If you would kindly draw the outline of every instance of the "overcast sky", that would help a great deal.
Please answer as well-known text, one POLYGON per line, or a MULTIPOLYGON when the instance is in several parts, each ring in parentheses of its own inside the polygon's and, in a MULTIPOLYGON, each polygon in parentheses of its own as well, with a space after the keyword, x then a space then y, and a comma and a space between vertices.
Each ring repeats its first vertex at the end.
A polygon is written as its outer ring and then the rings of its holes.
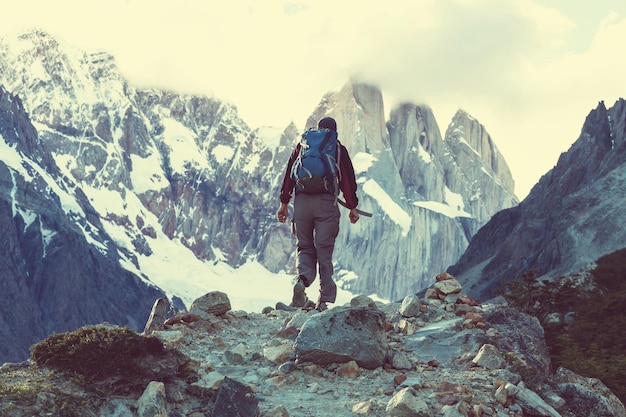
POLYGON ((214 96, 235 103, 242 118, 252 127, 265 125, 282 126, 294 121, 300 129, 325 92, 338 90, 352 78, 380 86, 384 94, 387 116, 393 105, 402 100, 431 106, 443 133, 456 109, 462 108, 480 121, 492 136, 513 172, 518 196, 523 199, 538 179, 556 164, 559 154, 566 151, 577 138, 586 116, 602 100, 610 108, 618 98, 626 96, 626 59, 622 53, 626 40, 626 0, 390 0, 382 2, 327 0, 37 0, 3 1, 0 36, 39 27, 62 41, 86 50, 106 50, 115 55, 120 70, 136 87, 160 87, 188 93, 214 96))

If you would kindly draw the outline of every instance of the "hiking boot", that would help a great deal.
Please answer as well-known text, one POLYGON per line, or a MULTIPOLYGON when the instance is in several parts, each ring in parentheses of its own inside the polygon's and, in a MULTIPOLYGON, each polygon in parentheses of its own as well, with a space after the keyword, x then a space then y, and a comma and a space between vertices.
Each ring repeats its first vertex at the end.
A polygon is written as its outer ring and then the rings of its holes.
POLYGON ((295 285, 294 286, 293 291, 292 306, 300 308, 304 307, 307 299, 305 292, 306 287, 302 279, 299 277, 295 285))
POLYGON ((286 305, 286 304, 282 302, 278 302, 277 304, 276 302, 275 310, 290 311, 290 312, 298 310, 295 307, 286 305))
POLYGON ((327 303, 325 302, 318 302, 315 308, 318 312, 322 312, 328 309, 327 303))

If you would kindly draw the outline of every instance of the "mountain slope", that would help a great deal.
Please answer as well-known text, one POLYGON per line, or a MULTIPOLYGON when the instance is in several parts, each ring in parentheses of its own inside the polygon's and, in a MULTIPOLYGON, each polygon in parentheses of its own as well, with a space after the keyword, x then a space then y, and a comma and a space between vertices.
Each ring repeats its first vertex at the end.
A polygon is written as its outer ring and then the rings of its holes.
POLYGON ((0 232, 2 236, 0 255, 0 272, 4 302, 0 305, 0 356, 0 360, 22 360, 27 354, 30 345, 48 334, 74 329, 83 324, 110 321, 126 325, 139 330, 145 321, 145 315, 137 307, 150 308, 156 297, 163 296, 163 292, 124 269, 120 263, 120 257, 110 238, 103 232, 99 217, 82 192, 62 176, 49 153, 41 150, 41 143, 18 98, 9 94, 0 85, 0 203, 0 232))
POLYGON ((556 166, 541 178, 525 200, 516 207, 500 212, 475 235, 466 252, 456 264, 449 268, 449 272, 459 278, 474 297, 492 297, 500 282, 519 278, 521 273, 535 268, 540 274, 554 277, 576 271, 603 255, 626 246, 626 236, 621 232, 626 222, 626 212, 620 209, 626 202, 626 102, 621 98, 608 110, 602 102, 586 118, 580 136, 567 152, 561 155, 556 166))

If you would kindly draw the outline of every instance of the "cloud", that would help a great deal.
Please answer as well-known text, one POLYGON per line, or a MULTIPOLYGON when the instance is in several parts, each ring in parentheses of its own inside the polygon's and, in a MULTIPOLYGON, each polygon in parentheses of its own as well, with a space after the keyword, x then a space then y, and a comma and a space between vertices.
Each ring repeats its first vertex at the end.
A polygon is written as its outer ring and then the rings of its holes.
POLYGON ((609 107, 626 88, 625 61, 621 58, 620 46, 626 39, 626 20, 609 8, 619 3, 603 0, 584 6, 561 1, 562 10, 542 5, 547 0, 397 0, 365 3, 353 0, 240 0, 231 2, 220 0, 56 0, 21 0, 3 8, 3 30, 24 30, 36 26, 63 40, 84 49, 104 49, 114 54, 121 70, 133 85, 144 87, 155 86, 190 93, 213 95, 236 104, 243 119, 252 125, 285 125, 293 120, 300 128, 326 91, 337 90, 353 76, 383 88, 387 113, 399 100, 426 104, 434 109, 440 128, 445 129, 454 111, 462 107, 486 126, 510 165, 521 196, 525 195, 538 178, 555 164, 558 157, 576 139, 586 115, 602 99, 609 107), (585 7, 604 20, 592 26, 585 7))

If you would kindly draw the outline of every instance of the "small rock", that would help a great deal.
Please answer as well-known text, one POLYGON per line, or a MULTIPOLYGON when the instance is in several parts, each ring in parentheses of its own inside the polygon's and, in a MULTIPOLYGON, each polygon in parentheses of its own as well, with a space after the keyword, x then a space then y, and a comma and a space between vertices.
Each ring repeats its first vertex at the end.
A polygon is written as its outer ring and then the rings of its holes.
POLYGON ((257 369, 256 372, 260 377, 269 377, 271 374, 271 369, 266 367, 261 367, 257 369))
POLYGON ((211 371, 201 376, 201 378, 197 381, 192 383, 191 385, 199 388, 212 390, 217 391, 221 385, 224 379, 224 376, 215 371, 211 371))
POLYGON ((410 370, 413 368, 413 364, 410 359, 408 355, 404 352, 396 351, 393 355, 391 364, 393 368, 400 370, 410 370))
POLYGON ((243 356, 240 354, 231 350, 226 350, 224 353, 224 357, 228 363, 232 364, 233 365, 243 365, 245 362, 243 356))
POLYGON ((169 308, 169 302, 167 298, 163 297, 156 300, 152 308, 152 310, 143 332, 144 335, 150 335, 153 331, 158 330, 164 330, 164 323, 167 317, 167 313, 169 308))
POLYGON ((427 361, 428 366, 435 368, 439 367, 440 365, 439 361, 435 359, 434 359, 427 361))
POLYGON ((341 377, 348 378, 355 378, 359 376, 361 372, 361 370, 356 361, 350 361, 346 363, 339 366, 337 370, 337 375, 341 377))
POLYGON ((407 336, 413 335, 415 332, 417 327, 415 323, 409 322, 409 321, 405 319, 400 319, 397 324, 399 332, 404 335, 407 336))
MULTIPOLYGON (((460 284, 455 278, 439 281, 434 284, 434 287, 440 295, 447 296, 451 294, 457 294, 461 292, 462 288, 460 284)), ((456 303, 456 298, 455 301, 456 303)))
POLYGON ((393 380, 395 385, 400 385, 407 380, 407 378, 406 374, 402 373, 394 376, 393 380))
POLYGON ((351 299, 350 304, 350 306, 354 308, 361 307, 366 307, 370 308, 377 309, 377 307, 375 303, 370 297, 364 295, 360 295, 351 299))
POLYGON ((292 355, 294 351, 294 347, 292 343, 284 343, 277 346, 268 346, 263 349, 263 356, 270 361, 276 363, 280 363, 284 362, 292 355))
POLYGON ((165 393, 165 388, 163 382, 151 381, 146 388, 137 402, 138 410, 137 410, 139 417, 168 417, 168 412, 166 408, 165 393))
POLYGON ((193 301, 190 307, 190 311, 196 308, 205 312, 218 316, 222 315, 231 310, 231 305, 227 294, 219 291, 212 291, 193 301))
POLYGON ((356 404, 352 407, 352 412, 356 414, 363 415, 371 415, 373 411, 373 405, 371 401, 364 401, 356 404))
POLYGON ((484 344, 480 349, 478 353, 472 362, 479 366, 483 367, 490 370, 502 368, 504 367, 505 362, 502 356, 496 347, 490 344, 484 344))
POLYGON ((456 279, 455 278, 455 277, 450 274, 446 272, 444 272, 439 274, 435 276, 436 282, 437 282, 456 279))
POLYGON ((266 411, 262 416, 265 417, 290 417, 289 413, 285 407, 281 405, 266 411))
POLYGON ((419 398, 415 390, 411 387, 404 388, 394 395, 388 403, 386 409, 389 417, 404 417, 425 416, 429 415, 429 411, 428 406, 423 399, 419 398))
POLYGON ((421 310, 421 302, 417 296, 413 294, 414 295, 409 295, 405 297, 398 312, 403 316, 406 317, 416 317, 420 314, 421 310))
POLYGON ((212 417, 222 416, 225 417, 257 417, 260 413, 258 405, 258 400, 254 394, 250 387, 231 378, 225 377, 217 395, 213 409, 212 417))

